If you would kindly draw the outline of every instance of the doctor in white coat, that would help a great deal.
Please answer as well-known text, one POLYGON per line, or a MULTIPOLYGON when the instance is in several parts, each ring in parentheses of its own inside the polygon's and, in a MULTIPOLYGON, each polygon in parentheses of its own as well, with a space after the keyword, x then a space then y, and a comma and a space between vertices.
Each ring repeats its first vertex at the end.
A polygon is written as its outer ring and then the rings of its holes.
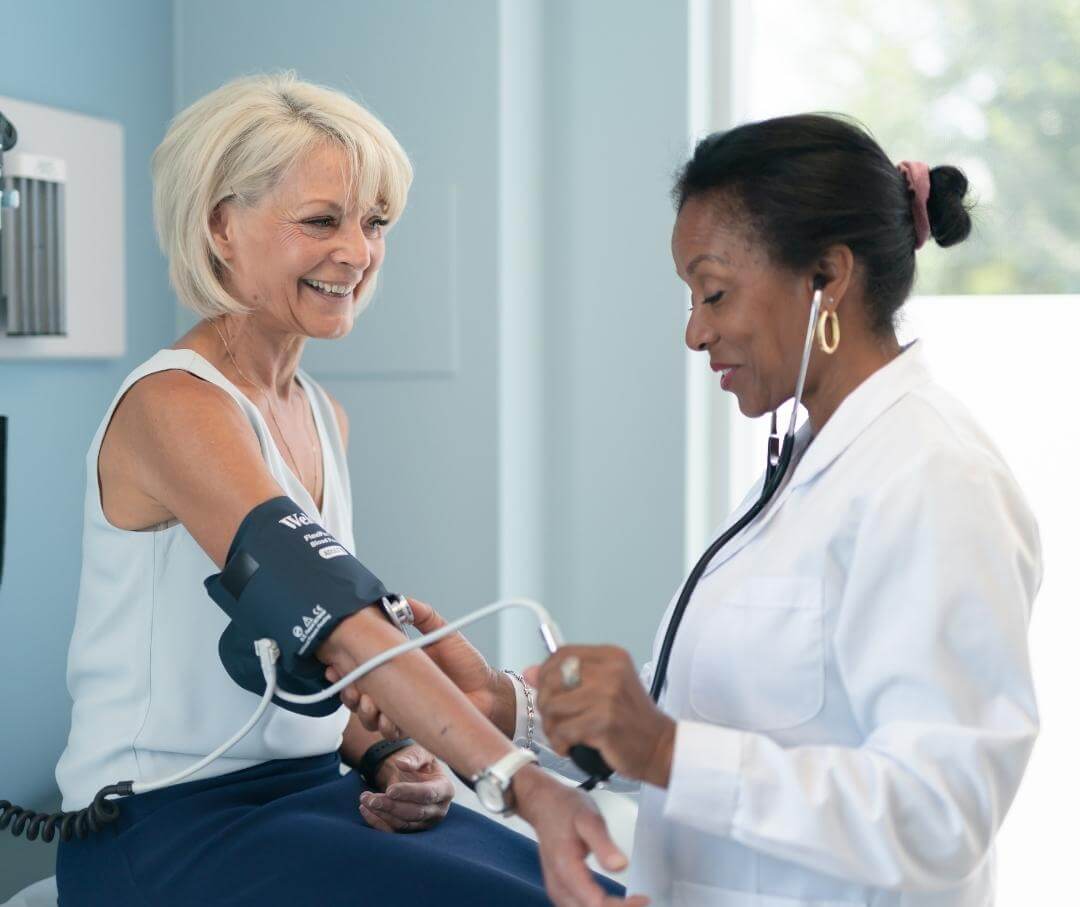
MULTIPOLYGON (((966 181, 957 169, 904 162, 898 169, 866 133, 841 119, 801 115, 744 126, 701 142, 677 185, 679 212, 672 245, 676 268, 693 294, 686 343, 704 353, 747 417, 768 413, 793 396, 815 276, 825 276, 824 307, 802 399, 808 413, 784 484, 762 515, 715 556, 694 592, 677 633, 660 706, 649 700, 625 652, 608 647, 566 647, 535 673, 544 728, 557 752, 581 741, 598 748, 612 766, 643 784, 628 891, 648 893, 656 903, 713 907, 989 907, 994 901, 994 839, 1021 780, 1039 726, 1027 647, 1027 623, 1042 573, 1037 526, 1005 462, 963 406, 932 380, 918 343, 901 350, 892 323, 912 284, 916 251, 931 235, 944 247, 965 238, 971 225, 963 203, 966 181), (578 658, 581 685, 566 689, 564 661, 578 658)), ((758 498, 754 488, 731 522, 758 498)))
MULTIPOLYGON (((509 735, 540 738, 561 755, 577 742, 594 746, 620 774, 643 782, 627 892, 648 895, 654 904, 716 907, 990 907, 994 899, 994 839, 1021 781, 1039 725, 1025 637, 1042 570, 1037 527, 1007 465, 965 409, 931 378, 918 343, 902 350, 892 326, 914 280, 916 251, 932 236, 940 247, 962 241, 970 231, 964 175, 954 168, 905 162, 897 168, 868 134, 844 119, 807 114, 746 125, 702 140, 678 181, 672 253, 693 300, 685 341, 703 354, 746 416, 761 416, 794 397, 816 280, 824 280, 823 305, 802 399, 807 415, 782 485, 763 513, 714 557, 693 592, 677 633, 659 705, 648 696, 652 663, 639 675, 626 651, 610 646, 568 646, 525 676, 536 689, 492 672, 460 636, 426 650, 509 735), (530 727, 531 705, 538 705, 544 731, 530 727)), ((377 705, 352 695, 363 720, 377 723, 377 705)), ((440 625, 439 615, 418 604, 421 630, 440 625)), ((727 524, 732 525, 758 499, 760 481, 727 524)), ((670 622, 674 599, 657 632, 654 661, 670 622)), ((598 888, 591 901, 555 896, 558 905, 600 904, 598 888)))

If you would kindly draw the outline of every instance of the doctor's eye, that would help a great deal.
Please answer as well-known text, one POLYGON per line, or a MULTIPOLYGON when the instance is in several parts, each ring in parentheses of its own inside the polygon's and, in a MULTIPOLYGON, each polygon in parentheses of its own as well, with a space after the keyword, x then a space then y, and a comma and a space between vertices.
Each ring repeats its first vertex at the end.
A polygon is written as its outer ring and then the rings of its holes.
MULTIPOLYGON (((720 301, 724 295, 726 291, 719 291, 709 296, 704 298, 701 302, 702 305, 712 305, 720 301)), ((689 308, 689 312, 693 310, 693 302, 689 308)))

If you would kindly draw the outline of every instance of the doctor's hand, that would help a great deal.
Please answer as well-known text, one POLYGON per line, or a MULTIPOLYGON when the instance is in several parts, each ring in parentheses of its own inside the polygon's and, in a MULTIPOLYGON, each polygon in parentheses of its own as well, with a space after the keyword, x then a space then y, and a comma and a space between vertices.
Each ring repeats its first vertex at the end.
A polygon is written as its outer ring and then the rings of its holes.
POLYGON ((574 744, 586 744, 599 750, 608 764, 620 774, 663 788, 669 785, 676 725, 671 718, 659 710, 642 684, 630 655, 623 649, 610 646, 563 646, 542 665, 528 669, 525 674, 526 681, 538 691, 537 704, 550 745, 558 754, 566 756, 574 744), (565 684, 562 664, 572 656, 580 661, 580 683, 572 688, 565 684))
MULTIPOLYGON (((459 631, 421 650, 435 662, 456 686, 470 699, 480 712, 508 736, 512 736, 515 723, 516 701, 513 685, 507 676, 491 667, 480 653, 459 631)), ((362 694, 351 687, 341 691, 342 702, 355 713, 366 729, 379 732, 385 739, 395 739, 403 735, 382 712, 377 702, 370 695, 362 694)), ((408 598, 414 614, 414 626, 421 634, 428 634, 445 626, 447 622, 432 606, 416 599, 408 598)), ((333 684, 340 678, 332 668, 326 671, 327 680, 333 684)))
POLYGON ((360 812, 367 824, 377 830, 389 832, 411 832, 427 830, 435 826, 445 818, 454 795, 454 786, 432 754, 419 745, 412 745, 388 756, 379 766, 374 779, 379 793, 365 790, 360 797, 360 812))
POLYGON ((537 834, 545 887, 552 901, 559 907, 645 907, 650 903, 647 897, 634 896, 624 900, 605 894, 585 862, 591 852, 605 871, 616 872, 626 869, 627 859, 610 838, 604 820, 592 800, 576 788, 567 786, 537 767, 528 767, 515 774, 513 789, 518 814, 533 826, 537 834))

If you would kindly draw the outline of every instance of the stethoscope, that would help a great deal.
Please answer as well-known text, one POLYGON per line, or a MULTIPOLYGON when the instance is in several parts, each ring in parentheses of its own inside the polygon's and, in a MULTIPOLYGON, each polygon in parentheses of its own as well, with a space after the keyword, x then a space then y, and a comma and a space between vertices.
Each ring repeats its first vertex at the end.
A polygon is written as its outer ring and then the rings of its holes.
MULTIPOLYGON (((14 835, 51 842, 56 834, 64 841, 74 837, 83 838, 117 819, 120 811, 116 798, 144 793, 184 781, 221 757, 255 727, 275 697, 297 704, 313 704, 333 697, 371 671, 402 654, 432 644, 477 621, 511 607, 529 609, 537 619, 542 640, 549 653, 555 654, 562 643, 562 636, 553 618, 540 604, 528 599, 499 600, 425 635, 410 639, 377 655, 320 692, 306 695, 293 694, 277 686, 278 645, 271 639, 262 638, 254 641, 255 654, 259 659, 266 686, 255 712, 233 736, 205 757, 169 777, 150 782, 122 781, 101 789, 87 807, 74 812, 37 813, 0 799, 0 831, 8 827, 14 835)), ((667 626, 656 664, 650 691, 651 698, 657 703, 663 690, 675 636, 698 581, 716 554, 761 514, 782 483, 794 451, 796 414, 801 401, 825 280, 820 275, 813 280, 814 293, 790 423, 781 447, 777 431, 777 417, 774 411, 768 445, 768 460, 763 488, 757 501, 743 516, 706 549, 687 578, 667 626)), ((613 772, 597 749, 581 744, 569 748, 573 762, 589 776, 580 786, 587 791, 609 778, 613 772)))
MULTIPOLYGON (((819 275, 814 278, 812 303, 789 425, 781 447, 777 431, 777 413, 773 411, 768 446, 768 459, 761 493, 753 506, 706 549, 693 568, 683 586, 668 623, 655 665, 650 690, 651 699, 658 704, 663 690, 676 634, 699 580, 717 553, 760 515, 781 486, 790 465, 795 445, 796 417, 802 398, 815 330, 819 318, 826 278, 819 275)), ((573 762, 590 775, 580 786, 587 790, 608 779, 613 772, 596 748, 579 745, 571 748, 573 762)))

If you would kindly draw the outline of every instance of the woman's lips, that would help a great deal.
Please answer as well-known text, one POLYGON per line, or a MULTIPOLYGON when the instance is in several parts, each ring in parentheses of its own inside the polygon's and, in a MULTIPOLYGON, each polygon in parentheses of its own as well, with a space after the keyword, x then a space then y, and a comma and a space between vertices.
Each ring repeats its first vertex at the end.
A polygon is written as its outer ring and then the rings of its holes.
POLYGON ((313 286, 305 281, 301 280, 300 284, 321 299, 325 301, 335 303, 354 302, 358 294, 360 283, 356 284, 351 293, 344 295, 331 294, 323 291, 313 286))
POLYGON ((736 366, 723 363, 710 363, 710 366, 714 372, 718 372, 722 373, 721 382, 722 389, 726 391, 730 389, 733 374, 735 373, 740 366, 736 366))

